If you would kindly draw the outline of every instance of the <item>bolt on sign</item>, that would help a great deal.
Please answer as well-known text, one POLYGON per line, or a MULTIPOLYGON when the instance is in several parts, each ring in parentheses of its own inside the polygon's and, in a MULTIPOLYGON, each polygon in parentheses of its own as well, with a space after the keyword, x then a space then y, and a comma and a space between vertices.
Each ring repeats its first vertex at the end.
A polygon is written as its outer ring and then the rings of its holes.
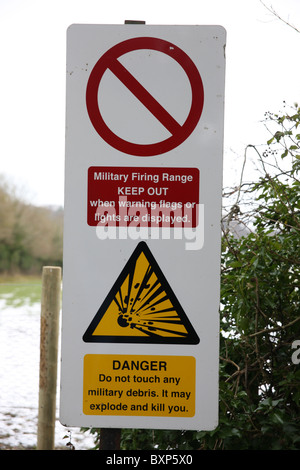
POLYGON ((212 430, 218 425, 218 383, 220 259, 225 57, 226 31, 219 26, 92 25, 69 26, 67 35, 66 140, 63 298, 61 368, 60 421, 66 426, 212 430))

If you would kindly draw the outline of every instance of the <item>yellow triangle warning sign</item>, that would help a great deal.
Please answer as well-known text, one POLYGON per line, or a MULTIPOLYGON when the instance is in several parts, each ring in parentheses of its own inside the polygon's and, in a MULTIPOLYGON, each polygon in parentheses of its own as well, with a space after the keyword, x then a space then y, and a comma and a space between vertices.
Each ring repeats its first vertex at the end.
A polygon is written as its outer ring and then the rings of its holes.
POLYGON ((161 343, 178 344, 199 344, 199 338, 182 308, 178 300, 145 242, 140 242, 136 248, 83 336, 85 342, 161 343))

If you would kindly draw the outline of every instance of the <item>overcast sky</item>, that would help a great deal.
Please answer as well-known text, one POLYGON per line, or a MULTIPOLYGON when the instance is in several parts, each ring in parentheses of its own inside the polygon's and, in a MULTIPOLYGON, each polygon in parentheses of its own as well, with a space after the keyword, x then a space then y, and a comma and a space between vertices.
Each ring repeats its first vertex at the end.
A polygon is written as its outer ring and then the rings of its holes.
MULTIPOLYGON (((284 99, 289 105, 300 100, 300 69, 299 56, 300 34, 271 14, 259 0, 144 0, 108 0, 0 0, 0 28, 1 50, 0 73, 1 80, 0 95, 0 121, 1 127, 0 150, 0 173, 18 187, 18 191, 29 201, 35 204, 63 204, 64 178, 65 96, 66 44, 66 28, 74 23, 123 24, 126 19, 144 20, 148 24, 200 25, 215 24, 221 25, 227 30, 226 63, 224 161, 224 184, 234 184, 238 179, 243 160, 243 149, 248 144, 261 144, 267 140, 268 135, 262 123, 265 111, 281 111, 284 99)), ((264 0, 265 5, 272 7, 284 19, 300 30, 300 0, 264 0)))

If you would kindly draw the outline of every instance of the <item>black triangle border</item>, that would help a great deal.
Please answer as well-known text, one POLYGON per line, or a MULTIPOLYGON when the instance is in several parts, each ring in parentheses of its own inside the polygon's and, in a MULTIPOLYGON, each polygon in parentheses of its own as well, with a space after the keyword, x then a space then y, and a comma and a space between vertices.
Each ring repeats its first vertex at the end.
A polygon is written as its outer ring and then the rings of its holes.
POLYGON ((109 292, 107 296, 94 317, 82 338, 84 342, 95 343, 146 343, 175 344, 198 344, 200 340, 177 298, 146 243, 143 241, 138 244, 109 292), (151 336, 137 337, 133 336, 97 335, 93 335, 94 330, 98 325, 105 314, 108 308, 126 277, 142 252, 143 252, 150 264, 153 268, 156 275, 170 299, 188 333, 187 337, 180 337, 176 338, 170 337, 151 336))

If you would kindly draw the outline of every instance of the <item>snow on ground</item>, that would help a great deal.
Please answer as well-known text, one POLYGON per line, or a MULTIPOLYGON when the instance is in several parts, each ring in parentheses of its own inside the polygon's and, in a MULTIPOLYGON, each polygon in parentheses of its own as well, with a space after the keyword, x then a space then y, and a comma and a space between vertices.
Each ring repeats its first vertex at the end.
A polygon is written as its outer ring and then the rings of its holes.
MULTIPOLYGON (((40 332, 40 303, 31 304, 26 302, 21 306, 12 306, 8 304, 6 297, 10 294, 2 294, 0 300, 0 449, 15 447, 21 448, 33 447, 37 446, 38 404, 39 386, 40 332)), ((80 432, 80 428, 67 428, 61 425, 57 418, 55 429, 55 447, 65 448, 70 439, 76 450, 88 450, 94 447, 93 437, 88 433, 80 432)), ((59 370, 58 372, 57 405, 59 402, 59 370)))

